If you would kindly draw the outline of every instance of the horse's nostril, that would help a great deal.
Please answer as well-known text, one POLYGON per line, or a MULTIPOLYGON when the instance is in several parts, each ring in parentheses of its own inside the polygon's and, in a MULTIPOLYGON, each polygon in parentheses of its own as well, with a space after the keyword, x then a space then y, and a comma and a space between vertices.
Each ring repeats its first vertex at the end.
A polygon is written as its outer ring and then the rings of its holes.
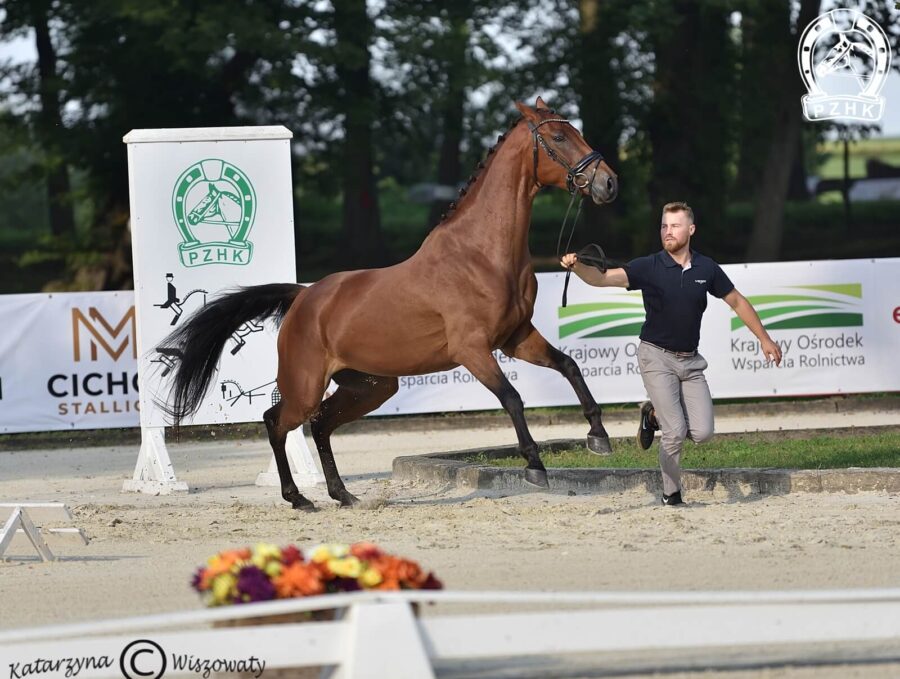
POLYGON ((615 180, 611 177, 608 177, 607 182, 607 189, 609 193, 613 193, 616 192, 616 184, 615 180))

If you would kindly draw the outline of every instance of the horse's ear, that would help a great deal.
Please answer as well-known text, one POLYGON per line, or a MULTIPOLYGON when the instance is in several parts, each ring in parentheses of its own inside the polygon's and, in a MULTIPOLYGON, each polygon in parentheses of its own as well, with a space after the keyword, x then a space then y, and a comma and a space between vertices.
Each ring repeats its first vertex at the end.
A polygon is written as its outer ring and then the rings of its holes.
POLYGON ((549 108, 545 103, 542 98, 543 97, 538 96, 536 101, 535 108, 538 109, 544 109, 549 110, 549 108))
POLYGON ((538 122, 540 118, 539 114, 533 109, 527 105, 518 101, 514 103, 516 107, 525 118, 533 123, 538 122))

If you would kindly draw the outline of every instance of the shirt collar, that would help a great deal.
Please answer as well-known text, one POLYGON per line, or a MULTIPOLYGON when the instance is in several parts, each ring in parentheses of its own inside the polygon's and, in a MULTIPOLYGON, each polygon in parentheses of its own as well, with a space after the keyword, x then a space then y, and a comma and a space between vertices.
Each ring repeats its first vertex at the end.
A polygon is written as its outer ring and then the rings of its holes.
MULTIPOLYGON (((666 267, 670 268, 675 267, 682 268, 665 249, 664 249, 659 252, 659 257, 666 267)), ((691 257, 691 265, 693 266, 697 261, 698 253, 692 248, 690 249, 691 257)))

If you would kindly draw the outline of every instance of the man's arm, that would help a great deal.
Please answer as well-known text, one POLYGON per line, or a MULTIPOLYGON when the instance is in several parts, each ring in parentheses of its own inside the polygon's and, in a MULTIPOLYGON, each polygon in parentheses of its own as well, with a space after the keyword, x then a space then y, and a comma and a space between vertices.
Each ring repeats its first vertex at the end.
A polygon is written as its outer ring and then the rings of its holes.
POLYGON ((758 339, 760 341, 761 351, 767 360, 774 361, 776 365, 780 365, 782 354, 780 347, 773 341, 764 327, 755 309, 745 297, 736 288, 722 298, 733 309, 738 316, 758 339))
POLYGON ((608 269, 605 274, 595 267, 583 264, 577 260, 577 256, 573 253, 568 253, 561 258, 561 265, 565 268, 572 270, 575 274, 585 282, 591 285, 601 287, 628 287, 629 283, 628 277, 625 269, 621 268, 608 269))

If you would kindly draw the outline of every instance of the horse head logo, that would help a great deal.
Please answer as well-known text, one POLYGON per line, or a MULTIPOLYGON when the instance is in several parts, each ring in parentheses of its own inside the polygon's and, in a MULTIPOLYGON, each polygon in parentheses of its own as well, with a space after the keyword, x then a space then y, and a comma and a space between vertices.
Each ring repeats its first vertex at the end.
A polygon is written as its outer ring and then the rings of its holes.
POLYGON ((183 172, 176 182, 172 199, 175 222, 184 242, 179 245, 180 260, 185 267, 192 267, 213 264, 247 265, 252 257, 252 243, 246 240, 255 218, 257 201, 253 187, 245 173, 229 163, 218 159, 206 159, 193 164, 183 172))
POLYGON ((848 119, 872 122, 879 120, 883 114, 884 97, 878 96, 890 71, 892 53, 885 31, 875 22, 865 15, 850 9, 835 9, 818 17, 805 28, 798 49, 798 60, 801 76, 809 94, 802 96, 804 118, 810 121, 848 119))

